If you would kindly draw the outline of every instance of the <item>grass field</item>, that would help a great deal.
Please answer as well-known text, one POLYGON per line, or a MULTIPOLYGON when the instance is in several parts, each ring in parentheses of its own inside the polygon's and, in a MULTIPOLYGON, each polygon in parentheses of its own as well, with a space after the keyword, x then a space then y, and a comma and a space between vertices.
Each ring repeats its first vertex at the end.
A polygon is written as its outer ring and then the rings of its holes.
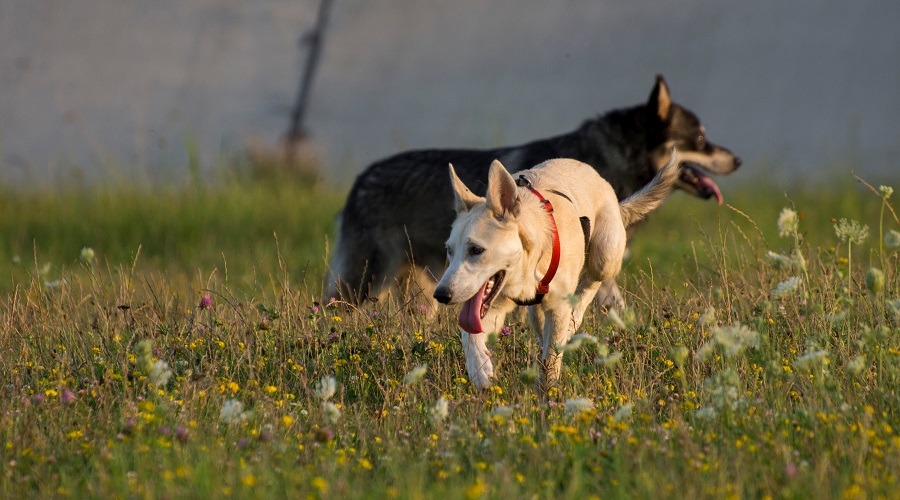
POLYGON ((759 183, 726 190, 726 208, 676 195, 638 232, 621 280, 631 306, 613 319, 590 311, 582 328, 590 337, 566 355, 562 388, 548 405, 532 389, 537 348, 520 315, 512 315, 507 332, 493 340, 497 384, 479 393, 467 382, 453 311, 442 310, 437 319, 385 302, 360 311, 331 308, 316 303, 333 219, 345 194, 321 184, 235 180, 214 185, 147 190, 117 186, 4 193, 0 200, 0 382, 1 497, 445 497, 449 498, 588 497, 899 497, 900 493, 900 296, 898 250, 879 243, 900 229, 886 197, 867 190, 847 175, 817 187, 777 189, 759 183), (798 231, 779 215, 785 207, 796 210, 798 231), (842 217, 868 225, 868 237, 841 221, 842 217))

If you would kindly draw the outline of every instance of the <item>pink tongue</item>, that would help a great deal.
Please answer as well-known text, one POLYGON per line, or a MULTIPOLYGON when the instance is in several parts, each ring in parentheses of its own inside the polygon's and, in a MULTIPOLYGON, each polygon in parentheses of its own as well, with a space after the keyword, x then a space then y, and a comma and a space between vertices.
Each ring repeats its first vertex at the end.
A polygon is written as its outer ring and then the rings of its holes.
POLYGON ((485 282, 479 291, 471 298, 464 303, 458 319, 459 326, 468 333, 472 334, 483 333, 483 327, 480 312, 488 282, 485 282))
POLYGON ((713 192, 719 205, 723 204, 724 199, 718 187, 711 178, 704 176, 700 176, 699 179, 700 184, 713 192))

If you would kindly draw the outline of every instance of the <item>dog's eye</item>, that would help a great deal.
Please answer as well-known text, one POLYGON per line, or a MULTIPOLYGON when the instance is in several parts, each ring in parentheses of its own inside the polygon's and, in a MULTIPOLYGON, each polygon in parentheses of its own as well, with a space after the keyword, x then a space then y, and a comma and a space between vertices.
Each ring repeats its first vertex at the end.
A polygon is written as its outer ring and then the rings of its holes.
POLYGON ((484 248, 477 246, 472 246, 469 251, 470 255, 479 255, 483 253, 484 252, 484 248))
POLYGON ((697 138, 697 144, 699 148, 701 148, 705 147, 706 143, 706 139, 704 135, 700 134, 697 138))
POLYGON ((451 247, 447 246, 445 248, 448 256, 452 256, 452 251, 451 247))

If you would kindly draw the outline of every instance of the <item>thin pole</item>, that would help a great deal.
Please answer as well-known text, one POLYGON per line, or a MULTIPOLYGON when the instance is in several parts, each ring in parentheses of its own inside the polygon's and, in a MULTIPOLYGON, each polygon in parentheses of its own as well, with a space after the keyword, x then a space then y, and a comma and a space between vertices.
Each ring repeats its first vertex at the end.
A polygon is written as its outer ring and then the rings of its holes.
POLYGON ((308 45, 309 51, 305 63, 304 72, 298 87, 297 98, 291 116, 290 126, 286 138, 287 160, 292 163, 296 152, 296 146, 306 138, 308 134, 303 123, 308 106, 313 81, 320 57, 325 32, 333 0, 321 0, 315 25, 311 31, 300 40, 300 45, 308 45))

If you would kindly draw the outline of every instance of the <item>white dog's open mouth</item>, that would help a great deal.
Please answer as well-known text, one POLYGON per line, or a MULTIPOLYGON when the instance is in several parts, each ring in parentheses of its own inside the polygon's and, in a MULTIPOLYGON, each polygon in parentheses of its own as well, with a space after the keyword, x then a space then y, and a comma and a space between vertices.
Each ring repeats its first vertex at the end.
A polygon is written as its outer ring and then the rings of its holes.
POLYGON ((500 290, 503 279, 506 272, 501 270, 489 278, 483 285, 475 295, 464 303, 458 319, 460 327, 470 334, 482 333, 483 329, 482 320, 489 309, 492 301, 500 290))

